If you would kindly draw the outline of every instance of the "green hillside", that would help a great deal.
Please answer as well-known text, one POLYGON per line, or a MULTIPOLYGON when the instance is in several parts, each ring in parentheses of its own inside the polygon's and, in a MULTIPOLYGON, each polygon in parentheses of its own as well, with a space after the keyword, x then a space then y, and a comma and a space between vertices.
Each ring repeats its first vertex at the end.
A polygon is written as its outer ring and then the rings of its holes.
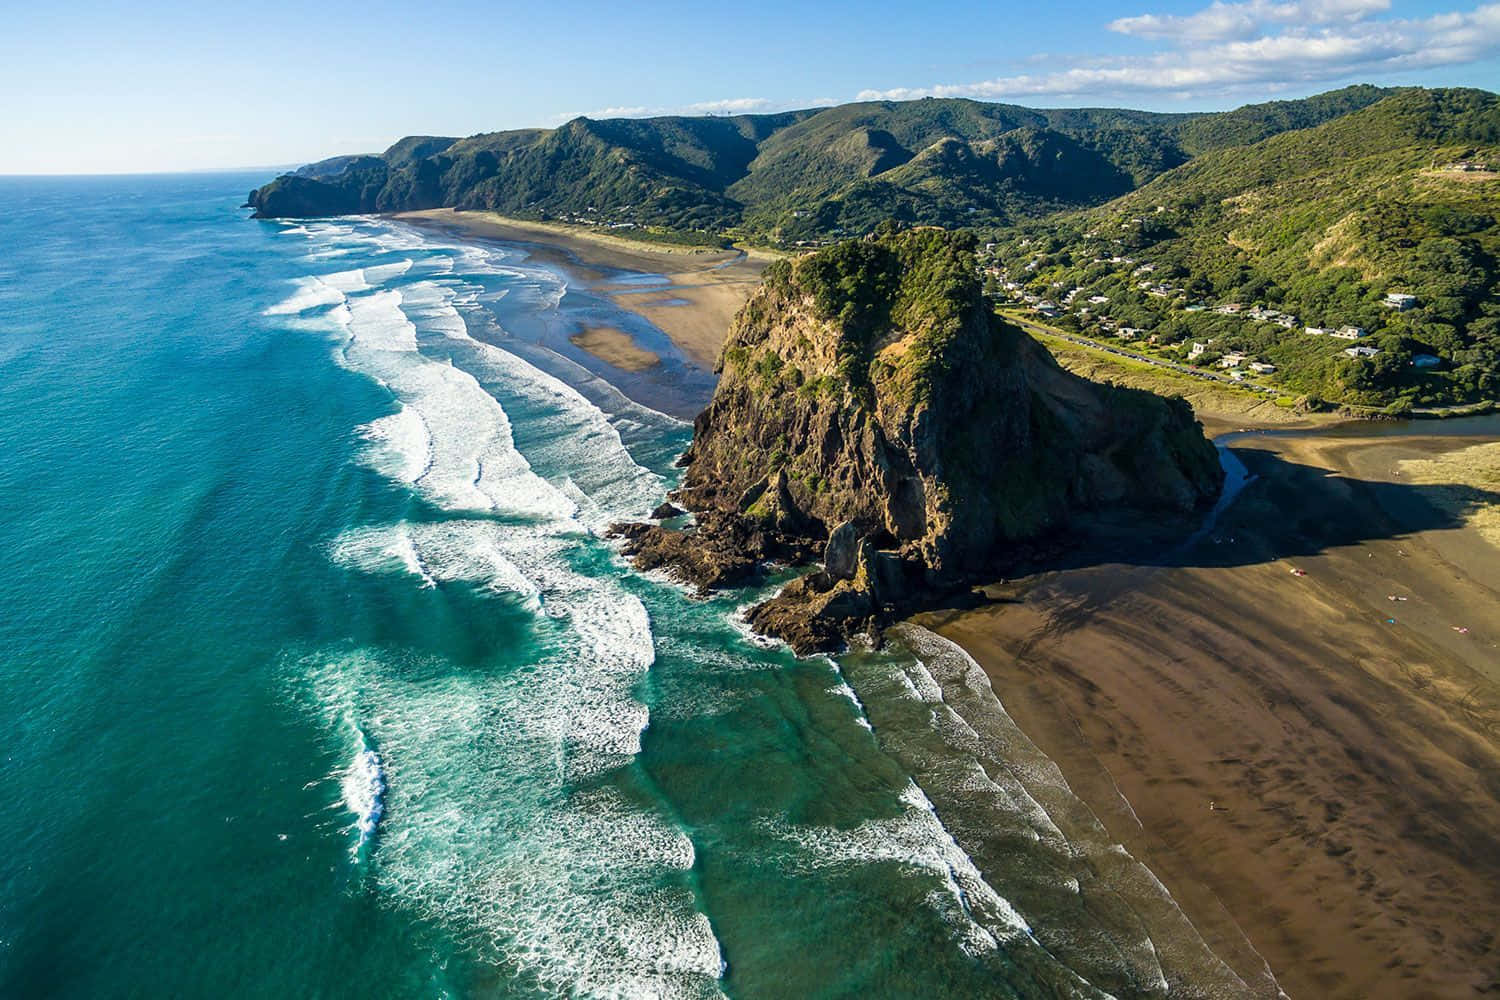
POLYGON ((1111 109, 1038 110, 959 99, 864 103, 770 115, 572 121, 558 128, 489 133, 462 139, 422 136, 404 138, 381 155, 335 157, 278 178, 250 195, 249 203, 264 217, 339 214, 442 207, 492 210, 516 216, 735 235, 786 246, 866 233, 887 218, 910 224, 1004 225, 1105 202, 1188 160, 1192 154, 1318 121, 1367 105, 1384 93, 1374 88, 1352 88, 1303 101, 1257 106, 1220 114, 1174 115, 1111 109))
MULTIPOLYGON (((1131 327, 1184 361, 1191 342, 1213 342, 1195 361, 1211 364, 1233 350, 1278 367, 1266 382, 1327 399, 1368 404, 1434 405, 1494 396, 1500 388, 1500 299, 1494 295, 1500 243, 1500 173, 1475 167, 1500 164, 1500 97, 1478 90, 1408 90, 1315 127, 1288 132, 1245 147, 1204 153, 1105 206, 1059 216, 998 235, 996 258, 1005 280, 1025 286, 1010 294, 1071 301, 1061 323, 1096 335, 1131 327), (1369 332, 1356 343, 1305 331, 1353 326, 1369 332), (1415 296, 1414 307, 1397 309, 1384 302, 1388 293, 1415 296), (1368 358, 1346 355, 1354 346, 1379 351, 1368 358)), ((1225 126, 1222 121, 1193 123, 1198 133, 1225 126)))

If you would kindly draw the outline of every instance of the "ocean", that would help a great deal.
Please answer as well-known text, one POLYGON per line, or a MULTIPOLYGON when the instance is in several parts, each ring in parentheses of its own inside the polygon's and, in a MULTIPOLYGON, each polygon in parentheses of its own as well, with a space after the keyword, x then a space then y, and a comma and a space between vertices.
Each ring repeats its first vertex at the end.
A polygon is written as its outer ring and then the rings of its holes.
POLYGON ((584 320, 640 324, 513 247, 465 245, 377 219, 253 222, 238 206, 259 173, 74 179, 0 179, 0 552, 0 727, 0 995, 8 997, 214 996, 275 997, 971 997, 1240 996, 1258 991, 1210 953, 1160 884, 1106 834, 1049 760, 1014 727, 981 671, 954 645, 915 628, 881 652, 802 659, 750 635, 738 619, 754 591, 697 600, 666 578, 631 571, 602 532, 611 520, 645 516, 671 488, 691 427, 569 357, 557 334, 584 320))

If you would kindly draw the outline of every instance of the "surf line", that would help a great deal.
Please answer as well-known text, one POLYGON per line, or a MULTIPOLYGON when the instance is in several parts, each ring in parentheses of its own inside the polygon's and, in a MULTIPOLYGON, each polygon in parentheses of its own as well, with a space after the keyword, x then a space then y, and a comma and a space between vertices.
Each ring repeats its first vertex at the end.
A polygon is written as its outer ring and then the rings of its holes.
POLYGON ((358 831, 358 837, 350 850, 352 860, 357 864, 373 849, 376 833, 383 814, 387 786, 381 758, 370 736, 351 718, 349 723, 355 737, 355 754, 341 780, 341 791, 345 806, 357 817, 351 828, 358 831))

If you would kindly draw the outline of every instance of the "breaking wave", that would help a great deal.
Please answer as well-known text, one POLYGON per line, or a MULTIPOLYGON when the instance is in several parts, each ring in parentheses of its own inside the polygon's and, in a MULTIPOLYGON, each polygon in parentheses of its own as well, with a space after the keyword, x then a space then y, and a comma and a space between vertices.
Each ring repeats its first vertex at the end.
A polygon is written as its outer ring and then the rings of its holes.
POLYGON ((392 412, 359 428, 358 461, 423 501, 432 515, 347 529, 329 544, 329 558, 352 572, 410 580, 420 590, 459 587, 510 602, 529 619, 524 657, 504 650, 495 669, 479 672, 436 658, 383 648, 315 653, 294 665, 328 720, 360 718, 361 747, 340 780, 340 799, 352 813, 379 892, 433 920, 550 992, 589 995, 715 996, 723 967, 719 944, 686 879, 696 860, 693 843, 638 792, 631 771, 649 715, 633 690, 655 659, 650 619, 642 602, 622 587, 616 573, 597 571, 614 557, 592 532, 614 517, 647 511, 665 489, 660 478, 635 462, 609 417, 575 390, 520 358, 470 337, 464 314, 483 293, 473 275, 505 279, 507 270, 469 249, 446 249, 397 230, 359 224, 304 233, 318 253, 359 244, 374 265, 306 278, 272 313, 319 321, 342 335, 341 362, 390 391, 392 412), (525 415, 520 435, 508 410, 525 415))

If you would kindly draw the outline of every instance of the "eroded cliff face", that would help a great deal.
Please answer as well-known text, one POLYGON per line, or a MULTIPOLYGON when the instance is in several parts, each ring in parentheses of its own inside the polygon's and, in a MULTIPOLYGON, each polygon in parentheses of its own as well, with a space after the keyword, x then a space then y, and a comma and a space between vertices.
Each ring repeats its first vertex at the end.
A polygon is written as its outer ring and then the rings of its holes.
POLYGON ((697 528, 686 531, 640 526, 628 530, 630 551, 648 565, 670 564, 704 588, 737 581, 765 558, 797 563, 822 558, 824 569, 801 579, 751 614, 752 622, 806 650, 831 647, 846 635, 923 594, 996 573, 1027 543, 1064 532, 1074 515, 1104 509, 1189 511, 1215 497, 1223 477, 1215 453, 1184 402, 1088 382, 1063 372, 1035 340, 993 316, 978 287, 971 250, 958 236, 939 230, 918 230, 834 247, 769 269, 763 286, 737 317, 720 362, 721 381, 709 407, 698 418, 678 502, 698 514, 697 528))

